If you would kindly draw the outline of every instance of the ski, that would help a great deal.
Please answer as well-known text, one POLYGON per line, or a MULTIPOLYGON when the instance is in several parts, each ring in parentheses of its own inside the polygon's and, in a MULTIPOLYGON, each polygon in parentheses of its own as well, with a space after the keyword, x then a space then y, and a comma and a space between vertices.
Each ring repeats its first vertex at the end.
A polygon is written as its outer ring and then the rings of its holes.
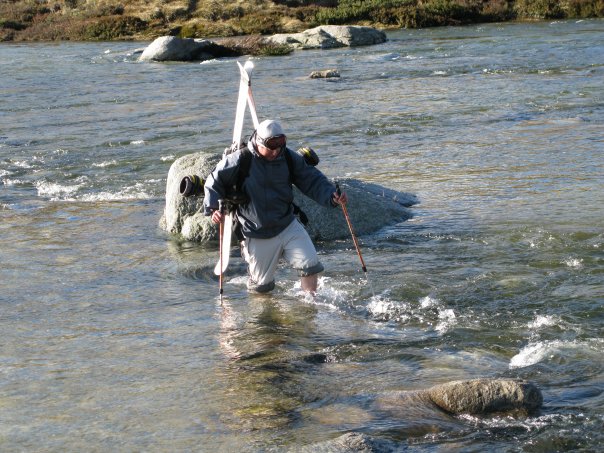
MULTIPOLYGON (((240 145, 242 137, 246 106, 249 103, 255 128, 258 123, 255 107, 252 110, 253 98, 250 102, 251 94, 251 75, 254 66, 252 62, 248 60, 243 66, 237 61, 240 72, 240 81, 238 99, 231 147, 225 151, 225 155, 238 149, 240 145)), ((226 271, 229 262, 233 225, 234 220, 232 212, 226 212, 224 220, 224 225, 222 239, 221 255, 214 269, 214 274, 219 276, 226 271)))
POLYGON ((259 122, 253 97, 251 85, 251 71, 253 68, 253 63, 249 60, 243 67, 238 63, 240 68, 241 76, 246 78, 247 82, 247 101, 252 119, 255 130, 258 128, 259 122), (248 68, 248 63, 251 65, 248 68))

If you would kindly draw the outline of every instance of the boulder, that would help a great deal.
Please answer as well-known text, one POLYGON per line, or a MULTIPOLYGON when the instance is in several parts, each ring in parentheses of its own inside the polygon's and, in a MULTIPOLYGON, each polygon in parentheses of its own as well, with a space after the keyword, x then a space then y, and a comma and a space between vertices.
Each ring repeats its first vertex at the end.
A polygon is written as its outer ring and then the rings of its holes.
POLYGON ((476 414, 483 414, 491 412, 502 412, 520 409, 531 412, 541 407, 543 400, 540 390, 533 384, 523 381, 499 379, 476 379, 467 381, 456 381, 432 387, 426 391, 431 400, 439 407, 447 412, 455 414, 463 413, 476 414))
POLYGON ((361 26, 350 26, 322 25, 299 33, 287 34, 278 34, 268 37, 267 41, 271 42, 276 45, 288 45, 296 49, 324 49, 340 47, 347 47, 362 46, 378 44, 385 42, 387 38, 384 32, 371 27, 361 26))
POLYGON ((325 70, 313 71, 308 77, 312 79, 317 78, 339 78, 340 74, 338 70, 336 69, 327 69, 329 70, 325 70))
POLYGON ((380 395, 375 399, 380 402, 381 407, 393 410, 399 408, 406 408, 419 402, 427 408, 431 406, 438 411, 443 411, 448 414, 463 414, 482 415, 495 412, 509 412, 516 411, 533 412, 541 407, 543 400, 541 392, 534 384, 519 380, 507 379, 493 379, 484 378, 480 379, 453 381, 423 390, 390 392, 380 395))
MULTIPOLYGON (((219 155, 196 153, 181 157, 174 162, 169 171, 166 186, 166 203, 164 213, 160 221, 160 227, 168 232, 181 235, 184 239, 205 242, 217 239, 217 228, 208 217, 203 215, 203 195, 184 197, 180 192, 180 183, 185 176, 196 175, 205 180, 220 159, 219 155)), ((361 235, 374 232, 386 226, 395 224, 411 218, 409 207, 419 202, 414 195, 395 191, 373 184, 351 179, 343 179, 338 182, 342 189, 347 192, 349 200, 348 211, 356 234, 361 235)), ((295 202, 307 215, 309 222, 306 227, 313 240, 332 240, 348 238, 350 234, 341 209, 321 206, 294 189, 295 202)))
POLYGON ((180 38, 173 36, 164 36, 156 39, 148 46, 144 50, 140 56, 138 61, 200 61, 223 57, 236 56, 237 54, 232 50, 208 40, 200 40, 188 38, 180 38))
MULTIPOLYGON (((511 415, 518 415, 518 411, 532 413, 541 407, 543 399, 540 390, 533 384, 523 381, 507 379, 485 379, 479 379, 450 382, 423 390, 391 392, 375 395, 372 403, 365 402, 364 407, 370 411, 374 410, 382 414, 387 414, 390 418, 399 420, 401 431, 407 430, 416 437, 419 433, 434 434, 436 425, 442 424, 444 430, 450 425, 452 414, 487 415, 494 412, 507 412, 511 415)), ((382 453, 406 450, 392 441, 356 432, 350 432, 333 439, 299 447, 290 448, 289 452, 323 452, 338 453, 347 452, 382 453)))
POLYGON ((203 242, 215 239, 217 234, 215 225, 209 219, 203 215, 203 196, 195 196, 185 197, 180 194, 180 184, 185 176, 195 175, 201 177, 204 181, 214 168, 220 159, 220 155, 199 153, 182 156, 172 164, 168 173, 166 188, 166 203, 164 213, 160 221, 160 227, 169 233, 180 234, 186 239, 203 242))

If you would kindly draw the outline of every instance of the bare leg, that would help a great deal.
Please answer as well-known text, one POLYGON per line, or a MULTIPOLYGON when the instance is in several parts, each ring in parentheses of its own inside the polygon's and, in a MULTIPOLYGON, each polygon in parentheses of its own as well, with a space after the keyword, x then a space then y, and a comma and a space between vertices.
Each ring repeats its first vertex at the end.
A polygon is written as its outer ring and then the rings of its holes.
POLYGON ((303 290, 308 292, 315 293, 317 288, 318 278, 318 274, 313 274, 313 275, 301 277, 301 286, 303 290))

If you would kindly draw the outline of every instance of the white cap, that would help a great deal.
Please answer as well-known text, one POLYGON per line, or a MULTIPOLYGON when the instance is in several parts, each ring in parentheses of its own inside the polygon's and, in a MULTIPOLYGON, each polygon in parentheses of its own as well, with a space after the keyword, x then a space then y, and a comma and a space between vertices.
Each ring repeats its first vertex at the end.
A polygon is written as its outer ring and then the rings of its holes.
POLYGON ((280 123, 274 120, 263 120, 259 125, 257 129, 257 137, 264 140, 277 136, 281 135, 285 135, 281 126, 280 123))

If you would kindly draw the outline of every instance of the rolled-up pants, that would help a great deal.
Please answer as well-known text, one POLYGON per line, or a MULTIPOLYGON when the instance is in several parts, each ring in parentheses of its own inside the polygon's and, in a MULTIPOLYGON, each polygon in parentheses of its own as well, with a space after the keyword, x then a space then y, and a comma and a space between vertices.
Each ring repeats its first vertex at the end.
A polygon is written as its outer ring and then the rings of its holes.
POLYGON ((296 218, 290 225, 278 235, 268 239, 252 238, 246 238, 242 243, 242 256, 248 264, 248 272, 250 277, 248 281, 248 288, 258 292, 269 292, 275 287, 274 276, 281 257, 303 277, 313 275, 323 271, 324 267, 319 261, 317 253, 313 243, 300 221, 296 218))

